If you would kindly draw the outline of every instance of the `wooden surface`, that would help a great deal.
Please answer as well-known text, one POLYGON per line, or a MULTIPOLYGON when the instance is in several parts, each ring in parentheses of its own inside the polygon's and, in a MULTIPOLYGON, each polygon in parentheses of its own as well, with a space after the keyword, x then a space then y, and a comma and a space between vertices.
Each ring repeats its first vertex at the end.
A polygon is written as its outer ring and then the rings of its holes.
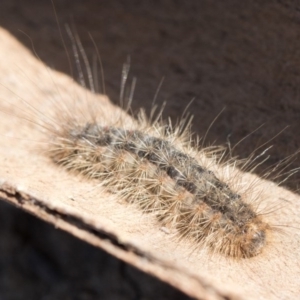
MULTIPOLYGON (((292 126, 275 140, 271 158, 265 167, 295 152, 299 147, 298 70, 299 36, 297 6, 291 2, 266 1, 264 5, 249 0, 241 4, 235 1, 211 5, 207 0, 196 6, 183 5, 178 8, 172 1, 152 9, 144 4, 123 6, 116 1, 100 7, 97 1, 91 1, 83 7, 62 0, 57 8, 63 24, 73 14, 76 27, 89 53, 92 47, 86 32, 91 30, 101 52, 107 77, 107 89, 110 97, 117 103, 121 66, 128 54, 132 57, 132 73, 138 76, 135 107, 150 107, 157 86, 162 76, 166 76, 158 101, 168 100, 166 115, 176 119, 193 96, 197 97, 189 110, 195 114, 194 129, 200 136, 204 135, 210 123, 223 107, 227 108, 209 134, 208 143, 224 143, 228 139, 233 144, 267 121, 264 127, 247 138, 236 151, 243 158, 259 145, 268 140, 287 125, 292 126)), ((36 150, 36 141, 41 138, 41 132, 16 116, 24 108, 15 93, 39 109, 52 110, 51 97, 70 99, 70 87, 73 95, 91 95, 75 86, 73 82, 61 74, 56 73, 50 76, 48 71, 7 33, 1 31, 1 99, 8 101, 0 103, 12 114, 1 114, 1 134, 10 136, 1 140, 1 196, 63 229, 168 282, 192 296, 206 299, 231 298, 294 299, 299 293, 299 197, 277 187, 271 183, 264 183, 267 201, 279 203, 278 224, 288 224, 287 234, 281 235, 274 248, 255 260, 239 264, 190 251, 190 245, 179 245, 158 227, 151 218, 146 218, 136 211, 119 203, 109 195, 93 189, 91 184, 71 176, 51 165, 43 155, 36 150)), ((67 72, 69 69, 49 4, 34 5, 29 1, 21 7, 9 1, 3 1, 1 12, 6 15, 1 19, 2 25, 16 35, 30 47, 30 41, 18 29, 25 31, 32 38, 38 53, 47 64, 67 72)), ((110 104, 106 99, 98 97, 112 114, 118 109, 110 104)), ((289 183, 290 187, 297 188, 298 180, 289 183)), ((298 166, 296 161, 292 167, 298 166)))
MULTIPOLYGON (((107 115, 115 115, 120 109, 109 103, 106 98, 96 97, 78 86, 65 76, 47 69, 24 49, 6 32, 1 30, 1 48, 6 58, 1 65, 1 103, 5 112, 1 117, 1 134, 4 141, 1 145, 1 197, 53 224, 92 244, 100 247, 119 258, 175 286, 191 296, 206 299, 220 299, 226 297, 256 299, 260 297, 269 298, 292 298, 299 294, 299 252, 294 250, 299 248, 299 230, 290 227, 285 235, 280 235, 280 240, 261 255, 253 259, 236 262, 220 257, 212 256, 204 251, 191 251, 191 244, 177 241, 159 228, 153 219, 142 215, 132 207, 120 203, 110 195, 96 187, 94 182, 86 182, 82 179, 69 174, 52 165, 43 153, 38 152, 36 145, 43 133, 35 124, 39 121, 33 116, 30 123, 18 117, 22 111, 27 110, 26 104, 16 96, 19 95, 34 107, 46 115, 56 108, 57 96, 67 102, 75 98, 98 101, 107 115), (38 84, 32 78, 39 78, 38 84)), ((276 218, 278 224, 299 224, 299 198, 270 182, 263 182, 266 202, 276 199, 286 199, 276 218)), ((253 175, 246 175, 251 180, 253 175)))

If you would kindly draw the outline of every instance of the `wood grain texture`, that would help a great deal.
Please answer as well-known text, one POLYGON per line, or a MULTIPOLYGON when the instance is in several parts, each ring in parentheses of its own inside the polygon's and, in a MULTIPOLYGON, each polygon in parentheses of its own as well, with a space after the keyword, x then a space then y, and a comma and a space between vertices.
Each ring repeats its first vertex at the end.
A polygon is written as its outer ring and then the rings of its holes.
MULTIPOLYGON (((44 65, 35 58, 5 31, 1 30, 0 35, 1 55, 0 78, 1 85, 0 92, 2 111, 7 112, 1 115, 1 133, 2 139, 0 151, 0 196, 20 207, 88 242, 102 248, 119 258, 130 263, 144 271, 152 274, 169 283, 193 297, 205 299, 256 299, 260 298, 271 299, 281 298, 288 299, 296 298, 300 291, 299 280, 300 268, 299 264, 300 258, 299 248, 300 244, 299 226, 300 214, 299 197, 269 182, 261 182, 265 187, 266 199, 285 199, 284 206, 280 211, 279 222, 294 224, 295 228, 290 227, 287 234, 281 236, 281 241, 263 255, 251 260, 246 260, 241 264, 220 258, 216 259, 205 253, 191 252, 191 245, 177 242, 160 229, 150 217, 143 216, 133 208, 120 203, 112 196, 96 188, 94 182, 87 182, 78 177, 74 177, 53 165, 49 161, 43 154, 36 150, 36 143, 43 133, 34 126, 35 120, 30 124, 17 117, 19 112, 26 109, 17 96, 21 96, 38 110, 50 112, 54 109, 52 99, 58 97, 64 101, 72 101, 73 97, 95 101, 100 101, 106 112, 106 117, 115 115, 120 109, 111 104, 107 98, 93 95, 75 84, 72 80, 64 75, 46 69, 44 65)), ((254 175, 247 175, 252 181, 254 175)))

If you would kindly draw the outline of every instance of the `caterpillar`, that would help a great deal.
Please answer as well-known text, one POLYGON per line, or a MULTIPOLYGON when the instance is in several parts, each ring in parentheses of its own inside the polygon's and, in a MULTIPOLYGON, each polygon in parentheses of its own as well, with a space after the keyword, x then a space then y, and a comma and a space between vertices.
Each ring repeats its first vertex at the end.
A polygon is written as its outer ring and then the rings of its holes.
POLYGON ((268 241, 268 236, 272 228, 255 210, 253 206, 245 201, 241 195, 234 191, 226 183, 222 181, 200 160, 196 149, 190 148, 190 138, 188 132, 184 130, 184 137, 167 130, 164 125, 158 122, 149 124, 140 118, 137 126, 141 130, 129 129, 123 127, 102 126, 94 122, 76 126, 71 119, 66 127, 64 123, 61 129, 56 132, 55 139, 49 153, 53 161, 71 171, 76 171, 92 179, 96 179, 113 191, 121 198, 140 207, 142 211, 154 213, 162 225, 176 228, 181 235, 193 240, 200 245, 206 245, 214 251, 221 253, 227 256, 248 258, 259 254, 268 241), (188 142, 178 141, 180 139, 188 142))

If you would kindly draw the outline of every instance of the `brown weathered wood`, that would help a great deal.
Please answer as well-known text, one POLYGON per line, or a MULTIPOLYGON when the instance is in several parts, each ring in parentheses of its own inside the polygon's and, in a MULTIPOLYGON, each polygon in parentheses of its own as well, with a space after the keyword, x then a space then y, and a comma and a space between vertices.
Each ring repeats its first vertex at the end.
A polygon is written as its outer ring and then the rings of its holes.
MULTIPOLYGON (((59 97, 69 102, 75 94, 78 98, 87 97, 102 104, 107 115, 113 116, 119 109, 112 105, 105 97, 95 96, 79 87, 67 76, 47 69, 2 28, 0 34, 0 55, 1 59, 0 72, 0 97, 2 113, 0 127, 2 139, 0 150, 0 196, 13 204, 66 231, 104 250, 148 273, 152 274, 176 287, 191 296, 203 299, 237 299, 241 298, 254 299, 297 298, 300 291, 299 277, 300 273, 299 258, 300 235, 298 227, 300 216, 299 197, 269 182, 263 182, 268 199, 285 199, 278 222, 293 224, 295 228, 288 228, 287 234, 281 236, 280 242, 268 250, 264 255, 237 263, 221 258, 212 257, 208 254, 191 251, 191 244, 177 241, 159 228, 151 217, 142 215, 132 207, 118 201, 112 196, 96 188, 94 182, 89 182, 68 173, 51 164, 45 155, 37 150, 37 142, 43 133, 35 127, 36 120, 33 115, 32 124, 19 117, 21 112, 27 109, 18 96, 40 111, 55 109, 51 97, 59 97)), ((247 175, 251 181, 254 175, 247 175)))

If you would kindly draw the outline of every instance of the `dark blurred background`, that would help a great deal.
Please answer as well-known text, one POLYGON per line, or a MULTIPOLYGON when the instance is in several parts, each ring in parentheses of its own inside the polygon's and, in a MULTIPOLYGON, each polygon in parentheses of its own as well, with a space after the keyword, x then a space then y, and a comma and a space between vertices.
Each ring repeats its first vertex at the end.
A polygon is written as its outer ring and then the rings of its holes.
MULTIPOLYGON (((95 40, 103 61, 106 91, 113 102, 119 103, 120 82, 122 66, 129 55, 131 59, 131 76, 137 77, 133 108, 145 107, 148 112, 161 79, 165 78, 157 99, 158 105, 167 100, 164 116, 169 116, 174 120, 180 117, 187 104, 194 99, 188 110, 194 115, 193 131, 203 137, 211 123, 222 109, 226 108, 209 131, 205 143, 220 145, 229 142, 233 146, 244 137, 249 135, 232 153, 244 159, 255 149, 272 138, 288 125, 287 129, 272 141, 273 148, 269 150, 270 158, 256 171, 260 174, 267 168, 298 151, 300 144, 299 134, 300 106, 300 2, 291 0, 281 1, 230 0, 226 1, 178 1, 174 0, 156 1, 143 0, 137 1, 56 0, 55 6, 64 38, 71 54, 71 42, 64 29, 67 23, 78 35, 89 58, 94 56, 96 50, 88 34, 95 40), (262 129, 255 131, 263 123, 262 129)), ((148 276, 144 275, 110 256, 36 219, 1 202, 0 213, 0 297, 4 299, 185 299, 182 294, 148 276)), ((0 24, 31 50, 30 37, 38 55, 46 64, 54 69, 70 74, 70 70, 50 0, 26 1, 0 0, 0 24)), ((296 192, 300 176, 296 175, 284 184, 296 192)), ((296 158, 289 169, 298 167, 300 160, 296 158)))

